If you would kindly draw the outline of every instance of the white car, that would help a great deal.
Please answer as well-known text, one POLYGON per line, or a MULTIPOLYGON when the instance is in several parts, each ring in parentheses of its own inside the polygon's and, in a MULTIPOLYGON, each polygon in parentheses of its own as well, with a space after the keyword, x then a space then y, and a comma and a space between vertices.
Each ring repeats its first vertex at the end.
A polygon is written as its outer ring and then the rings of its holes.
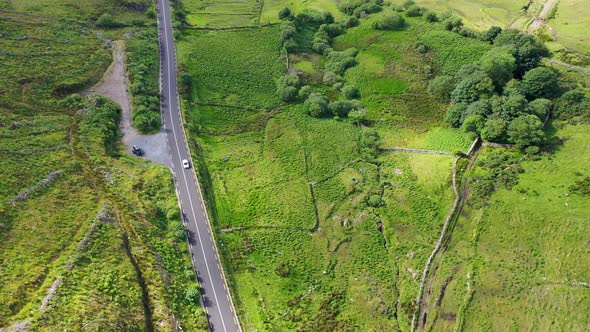
POLYGON ((188 160, 187 159, 183 159, 182 162, 182 164, 184 169, 188 169, 190 168, 190 164, 188 160))

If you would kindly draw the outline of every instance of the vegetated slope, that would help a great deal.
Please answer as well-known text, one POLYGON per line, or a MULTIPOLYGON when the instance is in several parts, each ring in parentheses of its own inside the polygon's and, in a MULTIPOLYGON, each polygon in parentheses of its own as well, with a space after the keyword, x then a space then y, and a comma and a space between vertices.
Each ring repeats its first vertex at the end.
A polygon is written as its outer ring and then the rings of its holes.
MULTIPOLYGON (((307 115, 303 104, 284 105, 277 97, 275 80, 285 72, 284 53, 280 48, 278 27, 212 31, 183 30, 178 42, 181 87, 188 128, 200 162, 198 166, 218 233, 217 237, 224 255, 241 316, 246 327, 262 330, 383 330, 408 329, 412 317, 420 272, 436 238, 452 199, 450 176, 452 156, 380 154, 376 148, 381 136, 384 146, 405 146, 455 151, 467 148, 470 142, 462 131, 443 127, 444 105, 426 93, 425 66, 435 66, 435 51, 422 55, 416 48, 415 41, 433 27, 417 19, 412 19, 407 30, 399 32, 377 31, 371 28, 372 19, 368 19, 335 41, 338 50, 353 46, 359 48, 358 65, 346 72, 344 79, 357 85, 367 108, 367 117, 362 126, 345 118, 315 118, 307 115)), ((289 55, 293 66, 303 62, 309 71, 301 74, 305 83, 333 98, 338 99, 341 92, 321 82, 326 58, 299 53, 289 55)), ((453 61, 474 61, 470 58, 453 61)), ((468 39, 465 43, 480 43, 468 39)))
POLYGON ((517 152, 506 152, 493 148, 484 148, 474 176, 492 171, 486 161, 504 154, 514 155, 512 161, 494 167, 521 167, 523 173, 515 176, 511 189, 497 189, 483 206, 474 188, 460 217, 434 282, 427 328, 434 330, 506 330, 510 329, 561 330, 580 331, 585 329, 589 322, 586 314, 590 308, 588 235, 590 230, 587 219, 590 214, 587 195, 576 192, 577 184, 583 184, 588 175, 588 125, 566 125, 554 134, 565 142, 553 155, 534 158, 524 158, 517 152))
MULTIPOLYGON (((28 7, 27 12, 0 12, 0 25, 3 31, 0 42, 3 73, 0 83, 0 184, 0 328, 23 327, 35 331, 91 328, 99 330, 169 330, 178 324, 192 330, 204 328, 204 315, 198 304, 199 292, 188 254, 170 174, 167 170, 121 154, 118 126, 120 109, 105 98, 81 98, 77 95, 65 96, 88 86, 99 79, 112 59, 108 39, 121 38, 128 31, 118 28, 98 30, 93 21, 72 22, 42 14, 53 14, 28 7)), ((139 21, 148 21, 143 11, 126 11, 120 15, 139 21)), ((53 1, 57 7, 66 2, 53 1)), ((76 16, 84 10, 70 12, 76 16)))

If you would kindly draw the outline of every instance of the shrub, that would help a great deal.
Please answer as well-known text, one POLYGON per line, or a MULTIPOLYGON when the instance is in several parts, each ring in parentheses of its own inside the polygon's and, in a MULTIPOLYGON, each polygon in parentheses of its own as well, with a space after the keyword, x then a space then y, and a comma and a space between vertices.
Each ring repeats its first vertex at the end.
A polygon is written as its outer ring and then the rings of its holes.
POLYGON ((462 117, 467 108, 467 104, 463 103, 459 103, 455 104, 452 104, 447 111, 446 115, 445 116, 445 121, 451 126, 456 128, 461 126, 462 122, 462 117))
POLYGON ((349 28, 354 27, 359 25, 359 21, 357 17, 349 15, 346 15, 341 19, 340 24, 345 28, 349 28))
POLYGON ((360 95, 359 91, 355 86, 349 85, 344 85, 341 91, 346 98, 349 99, 355 99, 360 97, 360 95))
POLYGON ((390 13, 381 16, 373 22, 373 28, 379 30, 399 30, 403 28, 405 24, 405 20, 398 14, 394 13, 390 13))
POLYGON ((281 99, 286 102, 293 101, 297 98, 299 88, 301 83, 299 77, 294 75, 284 75, 277 80, 277 92, 281 99))
POLYGON ((325 70, 333 72, 339 75, 341 75, 349 68, 357 64, 355 57, 358 52, 355 48, 350 48, 342 52, 334 51, 330 51, 327 56, 327 60, 325 64, 325 70))
POLYGON ((405 13, 408 17, 415 17, 422 16, 423 12, 423 9, 420 7, 416 5, 412 5, 408 7, 407 6, 405 13))
POLYGON ((291 11, 288 7, 284 7, 286 8, 281 9, 278 14, 279 19, 282 20, 286 19, 290 17, 291 17, 291 11))
POLYGON ((443 21, 443 25, 446 30, 453 31, 460 29, 463 25, 461 18, 454 16, 450 16, 452 17, 447 18, 443 21))
POLYGON ((570 119, 577 116, 590 114, 590 100, 582 91, 573 90, 565 93, 555 101, 555 106, 553 111, 555 116, 564 119, 570 119))
POLYGON ((311 24, 320 25, 326 23, 334 23, 334 18, 332 14, 326 11, 321 11, 317 9, 313 8, 307 8, 297 14, 296 19, 299 24, 304 25, 311 24))
POLYGON ((302 87, 301 88, 298 93, 298 98, 301 100, 306 100, 312 92, 312 88, 310 86, 306 85, 302 87))
POLYGON ((527 109, 527 113, 535 115, 542 121, 544 121, 544 120, 549 113, 551 109, 552 103, 551 101, 547 99, 540 98, 534 100, 529 103, 527 109))
POLYGON ((362 108, 362 106, 359 101, 354 100, 350 101, 346 100, 338 100, 329 103, 328 108, 331 113, 335 116, 341 117, 347 117, 350 111, 355 110, 362 108))
POLYGON ((484 41, 491 43, 493 43, 497 36, 502 32, 502 28, 501 28, 497 26, 491 26, 488 30, 481 35, 481 39, 484 41))
POLYGON ((104 13, 97 19, 96 24, 97 27, 110 29, 111 28, 117 28, 121 26, 121 24, 115 21, 111 15, 107 13, 104 13))
POLYGON ((379 207, 383 205, 384 203, 384 202, 380 195, 376 194, 371 194, 373 195, 368 196, 367 201, 367 205, 369 205, 371 207, 379 207))
POLYGON ((423 17, 427 22, 437 22, 438 20, 438 18, 435 12, 429 10, 424 12, 423 17))
POLYGON ((430 81, 427 90, 430 95, 437 97, 444 101, 449 101, 451 94, 455 87, 455 82, 454 77, 443 75, 437 77, 430 81))
POLYGON ((304 103, 305 110, 310 116, 317 117, 324 117, 329 114, 328 103, 328 99, 324 96, 318 93, 312 92, 304 103))

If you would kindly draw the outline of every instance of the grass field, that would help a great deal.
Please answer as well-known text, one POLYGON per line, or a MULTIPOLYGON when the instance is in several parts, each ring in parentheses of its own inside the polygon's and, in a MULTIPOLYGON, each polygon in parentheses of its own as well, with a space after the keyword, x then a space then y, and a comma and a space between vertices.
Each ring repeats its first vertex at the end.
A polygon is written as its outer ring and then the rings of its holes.
MULTIPOLYGON (((558 4, 554 17, 546 23, 556 31, 556 42, 588 56, 590 56, 590 43, 585 32, 590 26, 590 8, 583 1, 569 0, 560 0, 558 4)), ((585 66, 590 65, 590 61, 586 60, 585 66)))
MULTIPOLYGON (((274 81, 285 71, 276 27, 218 31, 185 30, 179 44, 179 62, 192 78, 192 99, 184 102, 193 142, 197 143, 207 172, 201 171, 205 185, 213 190, 209 203, 216 218, 217 228, 243 321, 247 328, 267 331, 305 329, 332 330, 408 330, 420 272, 452 200, 452 192, 449 185, 452 156, 382 154, 377 160, 370 160, 361 153, 364 135, 375 129, 384 141, 383 146, 403 146, 455 151, 466 149, 470 142, 464 134, 456 130, 441 127, 445 106, 427 96, 425 90, 427 79, 422 73, 423 66, 439 61, 441 66, 474 61, 468 56, 437 61, 436 51, 413 62, 404 60, 408 54, 417 58, 414 43, 435 27, 414 19, 406 31, 385 33, 372 30, 369 19, 335 40, 335 48, 358 47, 359 65, 347 71, 346 80, 358 86, 367 109, 370 128, 362 128, 349 121, 311 118, 303 113, 302 105, 284 105, 276 98, 274 81), (377 196, 384 204, 373 208, 366 203, 371 196, 377 196), (383 234, 376 229, 379 221, 383 226, 383 234)), ((320 56, 293 55, 294 66, 314 76, 323 76, 320 56)))
MULTIPOLYGON (((588 234, 590 230, 586 221, 590 211, 586 203, 587 198, 570 192, 569 188, 580 175, 590 173, 586 146, 589 138, 587 125, 565 127, 557 131, 556 135, 567 139, 564 144, 554 155, 521 162, 525 172, 519 176, 518 185, 511 190, 501 190, 491 196, 493 204, 480 210, 468 206, 459 220, 435 281, 433 299, 439 299, 437 303, 432 303, 428 326, 433 330, 452 330, 460 325, 462 330, 555 330, 584 331, 589 323, 586 313, 590 308, 588 283, 589 265, 588 234)), ((485 149, 479 158, 483 158, 491 152, 485 149)))

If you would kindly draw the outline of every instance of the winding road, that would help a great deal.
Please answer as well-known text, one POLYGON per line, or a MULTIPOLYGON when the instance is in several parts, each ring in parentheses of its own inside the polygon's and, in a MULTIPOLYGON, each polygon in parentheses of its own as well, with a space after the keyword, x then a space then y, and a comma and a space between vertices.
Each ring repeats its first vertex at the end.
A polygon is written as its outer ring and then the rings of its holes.
POLYGON ((162 99, 161 107, 163 127, 166 133, 168 147, 171 157, 171 169, 174 175, 175 183, 179 204, 183 212, 184 220, 188 235, 188 243, 192 261, 201 287, 202 299, 202 305, 206 312, 210 327, 210 331, 241 331, 241 329, 221 263, 200 187, 194 168, 184 169, 182 165, 182 159, 191 160, 190 152, 187 141, 179 108, 179 100, 177 91, 176 70, 176 57, 173 33, 171 24, 170 5, 168 0, 158 0, 158 18, 159 40, 161 57, 160 80, 160 87, 162 99))

